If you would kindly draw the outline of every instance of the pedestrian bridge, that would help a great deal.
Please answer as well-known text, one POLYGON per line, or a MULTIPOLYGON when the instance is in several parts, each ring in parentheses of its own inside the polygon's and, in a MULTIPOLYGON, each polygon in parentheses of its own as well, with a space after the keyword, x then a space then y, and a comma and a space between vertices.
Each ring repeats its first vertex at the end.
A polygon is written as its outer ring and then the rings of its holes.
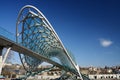
POLYGON ((22 63, 27 73, 27 76, 25 77, 28 77, 32 75, 38 74, 45 71, 49 71, 51 69, 55 66, 56 66, 63 70, 63 75, 61 75, 61 77, 68 72, 69 72, 73 75, 78 76, 83 80, 83 78, 80 72, 79 67, 76 62, 73 56, 64 46, 62 42, 59 37, 55 31, 52 26, 44 15, 35 7, 30 5, 25 5, 20 11, 17 19, 16 28, 16 36, 15 36, 6 30, 2 28, 0 28, 0 45, 1 49, 4 48, 4 47, 12 50, 18 52, 22 63), (38 71, 36 72, 37 67, 44 62, 45 62, 49 63, 53 65, 51 68, 43 71, 38 71))

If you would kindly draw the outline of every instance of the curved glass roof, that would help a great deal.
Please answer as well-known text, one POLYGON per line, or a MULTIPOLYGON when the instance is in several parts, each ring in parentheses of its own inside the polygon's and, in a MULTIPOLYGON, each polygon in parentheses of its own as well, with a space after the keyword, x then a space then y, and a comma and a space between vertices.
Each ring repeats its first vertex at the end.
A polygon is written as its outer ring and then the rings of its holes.
MULTIPOLYGON (((21 39, 17 41, 23 46, 24 46, 29 49, 41 55, 58 63, 70 70, 73 70, 79 73, 78 68, 76 67, 78 67, 73 56, 64 46, 59 38, 57 34, 49 22, 43 14, 36 8, 32 6, 25 6, 25 8, 24 6, 20 12, 18 19, 18 21, 17 25, 21 24, 21 25, 17 27, 17 39, 21 39), (25 11, 26 8, 29 9, 25 11)), ((34 66, 37 66, 43 62, 44 61, 40 61, 35 58, 27 56, 28 55, 24 55, 25 61, 27 64, 27 65, 32 66, 31 70, 34 66)))

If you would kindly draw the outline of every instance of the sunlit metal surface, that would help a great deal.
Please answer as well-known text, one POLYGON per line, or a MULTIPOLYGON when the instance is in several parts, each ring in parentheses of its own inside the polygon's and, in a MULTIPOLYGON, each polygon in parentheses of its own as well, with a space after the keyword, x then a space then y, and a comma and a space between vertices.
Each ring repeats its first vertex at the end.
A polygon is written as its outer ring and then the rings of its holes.
MULTIPOLYGON (((46 18, 36 7, 30 5, 26 5, 28 6, 25 6, 20 10, 19 15, 17 20, 16 29, 16 39, 17 43, 18 43, 23 46, 39 54, 40 54, 46 58, 50 59, 60 64, 66 68, 70 70, 72 70, 79 73, 80 75, 79 68, 77 65, 73 56, 70 52, 67 51, 62 42, 59 38, 57 34, 49 22, 46 18)), ((43 60, 39 60, 37 59, 26 55, 20 54, 20 57, 22 62, 24 66, 27 71, 34 71, 38 66, 39 65, 43 62, 43 60)))

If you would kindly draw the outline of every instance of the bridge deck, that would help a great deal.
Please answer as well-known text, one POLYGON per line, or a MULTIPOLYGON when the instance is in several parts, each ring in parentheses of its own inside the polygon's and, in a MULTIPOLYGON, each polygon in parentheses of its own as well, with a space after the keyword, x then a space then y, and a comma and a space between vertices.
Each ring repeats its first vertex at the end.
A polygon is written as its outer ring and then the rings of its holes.
MULTIPOLYGON (((42 60, 49 63, 54 65, 66 71, 67 71, 69 70, 67 69, 61 65, 56 62, 44 57, 41 55, 34 52, 33 51, 26 48, 22 46, 21 46, 15 42, 0 35, 0 46, 4 47, 8 48, 6 47, 11 47, 12 50, 26 55, 37 58, 37 59, 42 60)), ((68 71, 70 72, 75 73, 73 74, 80 75, 74 71, 70 70, 72 71, 68 71)))

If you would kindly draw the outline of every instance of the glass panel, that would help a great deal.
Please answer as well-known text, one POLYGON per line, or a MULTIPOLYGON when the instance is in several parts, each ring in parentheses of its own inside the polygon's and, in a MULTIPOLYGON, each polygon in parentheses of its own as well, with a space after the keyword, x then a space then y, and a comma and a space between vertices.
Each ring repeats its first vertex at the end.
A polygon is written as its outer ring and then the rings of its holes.
POLYGON ((10 32, 9 32, 1 27, 0 28, 0 36, 4 37, 13 41, 16 42, 16 38, 14 34, 10 32))
MULTIPOLYGON (((62 65, 67 68, 71 69, 72 70, 76 70, 71 63, 69 59, 66 55, 65 51, 64 51, 62 46, 56 38, 51 30, 45 26, 37 26, 41 23, 43 23, 41 19, 38 18, 38 16, 34 16, 34 18, 30 13, 27 18, 27 15, 25 19, 24 18, 23 26, 24 24, 23 30, 24 30, 22 34, 23 34, 22 37, 23 39, 18 40, 21 41, 18 43, 22 43, 22 45, 30 49, 39 54, 43 55, 45 57, 55 61, 56 62, 62 65), (37 21, 34 21, 35 20, 37 21)), ((15 35, 11 33, 0 27, 0 36, 4 36, 4 37, 9 39, 15 42, 16 42, 15 35)), ((30 65, 34 64, 35 62, 41 63, 41 61, 39 62, 37 59, 24 55, 27 59, 26 58, 26 62, 30 65)), ((69 55, 73 60, 76 63, 74 58, 70 51, 67 51, 69 55)), ((37 66, 40 64, 36 65, 37 66)))
MULTIPOLYGON (((26 32, 28 32, 28 36, 21 36, 25 39, 28 38, 28 42, 29 42, 27 49, 28 48, 38 53, 39 54, 43 55, 45 57, 55 61, 56 62, 64 66, 65 67, 70 69, 73 70, 74 68, 69 59, 66 55, 65 51, 64 51, 62 46, 56 38, 51 30, 45 26, 43 26, 39 23, 43 23, 41 19, 40 20, 38 16, 34 16, 34 18, 31 14, 30 12, 29 17, 29 18, 27 17, 24 21, 23 23, 26 22, 29 24, 24 26, 26 27, 23 28, 29 27, 31 27, 24 32, 28 31, 26 32), (36 47, 34 46, 39 45, 36 47), (40 25, 42 26, 37 26, 40 25)), ((73 56, 69 51, 68 53, 71 58, 73 58, 73 61, 76 63, 73 56)), ((35 58, 35 61, 34 61, 34 57, 32 60, 32 62, 34 62, 37 60, 35 58)), ((26 61, 30 63, 28 64, 32 64, 30 60, 30 62, 28 61, 26 61)), ((25 43, 24 42, 23 40, 23 43, 24 44, 27 44, 25 43)), ((31 60, 31 57, 30 58, 31 60)))

